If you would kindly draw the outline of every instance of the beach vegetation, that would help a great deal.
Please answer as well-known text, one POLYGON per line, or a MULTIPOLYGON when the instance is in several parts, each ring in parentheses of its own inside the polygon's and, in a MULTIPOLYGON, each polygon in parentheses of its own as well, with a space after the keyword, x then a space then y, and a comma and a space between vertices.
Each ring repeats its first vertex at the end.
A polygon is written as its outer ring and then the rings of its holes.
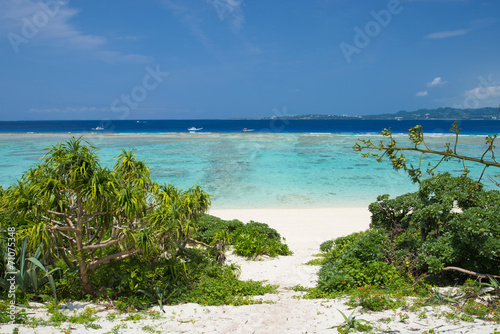
POLYGON ((368 285, 388 287, 423 281, 441 285, 464 282, 470 275, 486 278, 500 275, 499 265, 500 255, 497 251, 500 247, 500 209, 497 205, 500 199, 500 191, 486 191, 481 184, 464 176, 453 177, 445 173, 434 177, 421 181, 419 191, 392 199, 387 195, 380 196, 377 201, 368 207, 372 214, 370 230, 335 239, 331 247, 324 247, 328 261, 321 269, 319 275, 318 288, 326 292, 341 291, 368 285))
POLYGON ((250 258, 255 259, 263 255, 274 257, 280 255, 286 256, 292 254, 288 247, 284 238, 274 229, 270 228, 267 224, 253 221, 245 224, 238 220, 225 220, 209 215, 204 215, 199 222, 196 236, 199 240, 211 245, 216 245, 223 240, 226 246, 233 246, 236 254, 250 258))
POLYGON ((96 148, 81 139, 72 138, 68 141, 53 146, 40 162, 22 176, 17 185, 7 189, 4 197, 10 224, 16 227, 18 236, 27 237, 32 248, 44 242, 47 252, 53 260, 62 259, 69 269, 78 268, 83 294, 93 294, 94 288, 91 283, 91 272, 112 261, 120 261, 139 253, 172 251, 179 252, 183 250, 197 217, 207 210, 210 203, 209 196, 198 186, 182 192, 171 185, 161 186, 151 181, 148 167, 141 161, 137 160, 133 150, 123 151, 112 170, 100 166, 96 148))
MULTIPOLYGON (((28 239, 24 238, 19 252, 9 261, 9 248, 6 243, 2 243, 2 251, 0 257, 0 263, 4 277, 0 277, 0 287, 8 292, 13 282, 20 298, 27 297, 28 299, 30 295, 37 295, 44 285, 49 284, 51 289, 52 295, 56 300, 56 288, 53 274, 61 269, 57 267, 50 270, 43 265, 41 261, 46 262, 42 255, 42 244, 38 247, 32 256, 28 256, 27 245, 28 239)), ((11 253, 14 248, 11 247, 11 253)))
MULTIPOLYGON (((158 305, 192 302, 208 305, 234 304, 239 305, 260 302, 251 296, 275 291, 276 287, 255 281, 238 281, 240 270, 236 265, 224 265, 226 245, 234 245, 235 252, 252 258, 265 254, 271 256, 290 254, 288 247, 277 231, 257 222, 222 221, 205 214, 210 204, 210 196, 198 185, 184 191, 172 185, 160 185, 151 180, 148 166, 136 158, 133 150, 123 150, 111 168, 101 166, 95 148, 81 138, 72 138, 50 148, 40 162, 24 174, 15 185, 0 191, 1 231, 14 230, 16 254, 25 251, 16 260, 16 268, 28 272, 23 276, 28 288, 25 298, 45 301, 48 294, 61 299, 111 302, 119 310, 143 309, 154 304, 158 305)), ((7 256, 1 254, 1 278, 7 271, 7 256)), ((0 241, 5 245, 8 235, 2 232, 0 241)), ((2 283, 0 294, 7 294, 6 286, 2 283)))
POLYGON ((319 272, 318 288, 311 290, 310 297, 331 297, 348 294, 350 298, 348 304, 371 310, 380 310, 397 308, 418 310, 427 305, 449 305, 454 311, 454 319, 469 321, 475 318, 498 321, 500 296, 498 292, 500 235, 500 191, 485 189, 481 181, 488 167, 500 167, 494 153, 496 135, 486 137, 486 149, 477 158, 458 154, 458 142, 460 130, 455 122, 450 131, 455 134, 455 143, 446 145, 444 151, 431 150, 425 141, 422 128, 418 126, 410 129, 410 139, 414 146, 405 147, 398 144, 389 128, 381 132, 390 142, 374 144, 369 140, 362 140, 353 148, 365 157, 373 156, 380 162, 384 156, 389 157, 394 168, 405 170, 414 181, 419 183, 418 191, 402 195, 392 199, 387 195, 382 195, 368 207, 372 215, 369 230, 324 242, 320 247, 327 260, 319 272), (448 173, 435 174, 441 163, 455 158, 461 162, 463 169, 461 176, 453 176, 448 173), (484 167, 478 181, 467 177, 469 171, 466 165, 471 162, 483 164, 484 167), (429 163, 427 171, 431 177, 423 178, 422 168, 423 158, 427 154, 441 156, 437 162, 429 163), (409 163, 405 154, 410 151, 421 153, 418 165, 409 163), (459 286, 444 292, 439 286, 459 286), (407 296, 417 297, 406 306, 407 296))
POLYGON ((367 320, 361 319, 357 319, 354 311, 347 317, 342 311, 338 310, 344 319, 344 323, 338 326, 336 326, 339 333, 343 334, 347 333, 356 332, 367 332, 373 329, 367 320))
POLYGON ((326 253, 318 253, 320 254, 315 254, 313 255, 315 258, 305 263, 305 265, 317 266, 321 266, 325 264, 327 261, 326 257, 326 253))

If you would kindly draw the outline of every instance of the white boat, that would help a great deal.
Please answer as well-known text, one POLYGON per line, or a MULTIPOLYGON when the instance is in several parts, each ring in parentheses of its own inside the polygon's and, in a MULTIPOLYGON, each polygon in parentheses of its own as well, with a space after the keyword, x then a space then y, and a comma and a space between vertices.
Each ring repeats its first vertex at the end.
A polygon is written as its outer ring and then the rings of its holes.
POLYGON ((96 126, 98 127, 91 129, 93 130, 100 131, 104 130, 104 127, 100 126, 96 126))
POLYGON ((252 132, 255 130, 253 129, 249 129, 245 128, 244 127, 243 132, 252 132))
POLYGON ((190 127, 189 129, 188 127, 188 131, 191 133, 196 133, 194 132, 199 131, 203 129, 203 128, 190 127))

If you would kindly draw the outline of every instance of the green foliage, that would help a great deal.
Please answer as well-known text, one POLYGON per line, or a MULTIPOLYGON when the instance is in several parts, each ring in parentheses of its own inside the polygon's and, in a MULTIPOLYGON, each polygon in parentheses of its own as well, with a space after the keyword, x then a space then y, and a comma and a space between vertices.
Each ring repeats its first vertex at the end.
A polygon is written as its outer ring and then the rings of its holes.
MULTIPOLYGON (((155 257, 133 257, 123 261, 111 263, 104 267, 97 269, 92 276, 92 284, 99 287, 97 298, 101 300, 113 300, 116 307, 120 310, 132 310, 145 309, 155 304, 164 305, 193 302, 205 305, 221 305, 225 304, 240 305, 258 302, 253 300, 250 296, 273 292, 276 287, 258 282, 247 282, 239 281, 239 268, 233 265, 220 265, 213 257, 209 250, 202 248, 187 248, 182 254, 175 258, 155 257)), ((79 298, 78 290, 75 295, 71 293, 72 289, 66 285, 73 284, 71 279, 64 281, 60 279, 58 286, 59 295, 66 298, 79 298)))
POLYGON ((311 260, 304 264, 306 265, 317 266, 321 266, 325 264, 326 264, 327 260, 325 252, 320 254, 314 255, 312 256, 316 256, 316 258, 311 260))
POLYGON ((404 299, 400 296, 396 296, 393 294, 383 290, 375 288, 371 286, 367 286, 365 287, 361 287, 357 289, 352 291, 348 305, 351 306, 361 306, 366 309, 374 311, 390 310, 394 310, 404 305, 405 304, 404 299))
POLYGON ((4 244, 2 255, 0 259, 2 263, 3 272, 0 278, 0 288, 5 291, 9 291, 11 284, 10 278, 14 277, 18 292, 24 294, 28 294, 32 293, 36 295, 45 284, 49 284, 51 288, 54 298, 57 299, 55 282, 53 274, 61 269, 55 268, 49 271, 47 265, 43 265, 41 261, 45 263, 47 259, 42 258, 42 251, 43 245, 40 245, 32 256, 28 257, 27 245, 28 241, 26 237, 23 241, 20 252, 16 256, 14 260, 15 266, 8 262, 8 249, 14 250, 14 247, 7 247, 7 244, 4 244))
POLYGON ((100 166, 96 148, 81 139, 73 138, 50 148, 39 164, 33 167, 21 177, 17 184, 2 192, 0 208, 7 218, 1 223, 15 226, 18 237, 27 237, 31 252, 44 240, 46 246, 42 251, 54 261, 63 260, 67 268, 74 269, 78 267, 83 294, 95 293, 90 276, 93 271, 110 262, 122 260, 139 253, 161 253, 167 251, 177 254, 184 249, 190 236, 194 232, 199 216, 207 210, 210 204, 210 197, 201 188, 196 186, 186 191, 179 190, 171 185, 160 186, 151 180, 149 168, 144 162, 137 160, 133 150, 122 150, 112 170, 100 166))
POLYGON ((292 254, 287 245, 281 242, 281 237, 277 231, 271 228, 266 224, 251 221, 243 226, 240 227, 234 231, 234 247, 237 254, 248 257, 255 257, 259 255, 265 254, 273 257, 279 255, 290 255, 292 254))
MULTIPOLYGON (((386 195, 379 197, 377 202, 370 205, 369 209, 372 214, 372 221, 368 231, 353 234, 323 243, 321 247, 327 261, 320 270, 317 291, 311 291, 312 296, 332 295, 344 291, 352 292, 354 288, 372 286, 378 288, 394 289, 405 287, 417 277, 431 277, 436 284, 448 284, 452 279, 464 281, 468 276, 449 271, 443 271, 446 267, 461 268, 474 272, 499 275, 500 247, 500 191, 485 191, 481 184, 466 177, 453 177, 446 173, 421 181, 419 191, 391 199, 386 195)), ((388 300, 386 306, 382 306, 381 298, 373 295, 359 299, 356 303, 370 309, 392 306, 388 300)), ((435 293, 427 300, 434 303, 455 302, 454 298, 435 293)))
POLYGON ((422 181, 418 192, 401 196, 391 200, 387 196, 379 197, 378 202, 370 205, 372 216, 371 228, 384 228, 394 244, 395 254, 404 254, 405 259, 399 259, 399 264, 407 260, 412 266, 408 269, 415 274, 421 274, 426 272, 437 273, 447 266, 454 266, 481 273, 500 274, 499 268, 496 264, 500 259, 500 254, 495 250, 500 249, 500 208, 498 204, 500 200, 500 193, 496 191, 485 191, 481 184, 466 177, 453 177, 445 173, 432 178, 422 181))
MULTIPOLYGON (((262 254, 273 256, 291 253, 277 232, 264 224, 252 222, 246 225, 238 221, 224 221, 204 214, 210 204, 210 197, 198 185, 185 191, 170 185, 159 185, 152 181, 147 164, 136 159, 134 150, 122 151, 112 169, 101 167, 94 147, 81 139, 73 138, 50 148, 40 163, 25 173, 16 185, 6 190, 0 189, 0 221, 2 228, 9 227, 16 232, 18 251, 21 239, 26 237, 19 266, 22 273, 22 287, 35 287, 28 291, 47 293, 49 284, 59 297, 70 299, 112 300, 119 310, 142 309, 156 303, 160 305, 187 302, 197 302, 210 305, 231 304, 239 305, 257 302, 251 296, 272 292, 276 287, 256 282, 242 282, 238 280, 240 271, 235 265, 223 266, 219 257, 227 243, 235 245, 236 252, 253 257, 262 254), (58 279, 52 280, 56 266, 62 269, 58 279)), ((58 311, 52 314, 54 322, 64 321, 67 316, 58 311)), ((6 268, 6 263, 0 261, 2 271, 6 268)), ((0 242, 8 241, 2 234, 0 242)))
POLYGON ((385 262, 389 253, 389 238, 382 229, 376 229, 354 234, 349 236, 338 238, 334 240, 334 245, 330 251, 330 257, 327 263, 320 269, 318 283, 319 290, 330 293, 337 291, 343 291, 367 285, 386 286, 396 286, 402 282, 402 276, 394 266, 385 262))
POLYGON ((0 300, 0 324, 3 323, 8 323, 12 321, 17 324, 21 324, 26 323, 27 319, 27 315, 26 310, 27 309, 19 307, 11 308, 10 300, 6 299, 4 300, 0 300), (10 312, 12 311, 16 313, 14 313, 14 317, 12 320, 10 312))
POLYGON ((230 242, 235 230, 239 228, 244 226, 244 223, 238 220, 224 220, 220 218, 206 214, 200 218, 197 231, 196 238, 197 239, 205 243, 210 244, 217 241, 222 237, 225 237, 230 242))
POLYGON ((320 251, 324 253, 326 253, 330 251, 333 247, 334 245, 334 241, 332 240, 328 240, 320 244, 320 251))
POLYGON ((255 258, 260 255, 267 255, 272 257, 280 255, 291 255, 292 253, 282 239, 280 235, 276 230, 271 228, 266 224, 252 221, 246 224, 238 220, 225 221, 219 218, 208 215, 204 215, 200 220, 198 228, 197 239, 208 244, 214 244, 218 242, 222 239, 229 245, 233 245, 235 253, 250 258, 255 258))
POLYGON ((338 310, 341 314, 345 320, 344 324, 337 327, 338 331, 343 334, 345 333, 349 333, 353 331, 358 332, 365 332, 370 331, 373 327, 367 324, 365 325, 362 323, 368 323, 368 321, 361 319, 356 319, 356 317, 354 314, 355 310, 348 316, 345 315, 342 311, 338 310))

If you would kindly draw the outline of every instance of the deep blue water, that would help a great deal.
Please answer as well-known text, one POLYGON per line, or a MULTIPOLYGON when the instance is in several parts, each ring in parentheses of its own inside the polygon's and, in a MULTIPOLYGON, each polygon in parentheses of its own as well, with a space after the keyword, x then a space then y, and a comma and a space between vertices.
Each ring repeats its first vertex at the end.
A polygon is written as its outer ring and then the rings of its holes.
MULTIPOLYGON (((426 133, 447 133, 454 121, 450 120, 405 120, 401 121, 393 120, 284 120, 277 119, 265 120, 249 119, 251 120, 145 120, 139 121, 135 120, 83 121, 18 121, 0 122, 0 132, 92 132, 98 127, 102 127, 101 132, 134 133, 167 132, 186 132, 189 127, 204 128, 199 132, 241 132, 244 128, 252 129, 256 132, 276 132, 280 133, 315 132, 341 133, 345 132, 354 133, 378 133, 389 126, 395 132, 405 132, 411 127, 418 124, 422 125, 426 133)), ((463 134, 488 134, 500 132, 500 121, 464 120, 458 122, 463 134)))

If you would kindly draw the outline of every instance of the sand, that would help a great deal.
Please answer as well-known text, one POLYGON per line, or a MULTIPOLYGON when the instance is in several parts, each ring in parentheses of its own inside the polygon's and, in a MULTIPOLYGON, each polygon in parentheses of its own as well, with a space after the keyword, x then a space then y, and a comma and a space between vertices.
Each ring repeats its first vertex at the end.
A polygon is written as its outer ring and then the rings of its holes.
MULTIPOLYGON (((447 308, 441 307, 419 310, 427 315, 426 319, 416 313, 397 311, 373 312, 363 312, 360 308, 352 309, 348 307, 343 299, 328 300, 324 299, 308 300, 299 298, 304 292, 295 292, 289 288, 300 284, 305 287, 312 287, 316 285, 319 267, 303 265, 319 252, 319 245, 324 241, 368 228, 371 214, 364 208, 320 208, 314 209, 211 210, 210 214, 226 219, 237 219, 247 222, 251 220, 265 223, 274 228, 285 238, 294 255, 274 258, 262 258, 257 261, 251 261, 228 253, 228 262, 241 265, 241 280, 260 280, 279 285, 278 293, 257 297, 269 303, 244 306, 203 306, 196 304, 187 304, 164 307, 162 312, 156 307, 140 313, 142 320, 125 320, 127 315, 117 313, 114 320, 109 315, 117 311, 107 309, 104 305, 95 305, 81 302, 68 304, 65 312, 72 313, 81 311, 86 307, 94 307, 98 312, 100 329, 87 328, 83 325, 65 323, 60 328, 39 326, 34 329, 19 325, 1 325, 0 333, 12 333, 13 327, 19 327, 19 333, 61 333, 68 329, 73 333, 144 333, 337 333, 336 327, 345 321, 339 311, 349 315, 354 311, 358 319, 368 320, 379 329, 373 332, 423 333, 432 330, 442 333, 493 333, 495 328, 500 328, 499 324, 477 320, 473 322, 447 320, 442 314, 447 308), (406 312, 408 319, 401 319, 406 312)), ((34 304, 28 312, 31 316, 48 319, 46 309, 40 304, 34 304)))

